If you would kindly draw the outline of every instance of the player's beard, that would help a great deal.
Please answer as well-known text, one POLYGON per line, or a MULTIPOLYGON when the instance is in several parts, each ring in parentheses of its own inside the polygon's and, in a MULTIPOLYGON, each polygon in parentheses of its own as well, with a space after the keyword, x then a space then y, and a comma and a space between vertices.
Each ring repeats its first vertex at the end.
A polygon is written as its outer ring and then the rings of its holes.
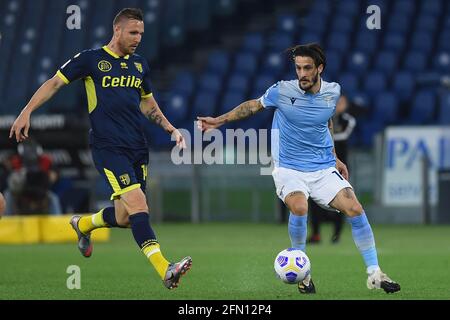
POLYGON ((128 54, 130 54, 130 55, 134 53, 136 51, 137 47, 138 46, 134 47, 132 47, 131 45, 127 47, 128 54))
POLYGON ((135 50, 133 52, 131 45, 132 44, 128 44, 124 42, 126 41, 119 41, 119 45, 121 52, 122 52, 126 55, 131 55, 133 54, 135 50))
POLYGON ((301 81, 300 79, 299 83, 302 90, 307 91, 311 89, 318 81, 319 76, 318 71, 315 76, 312 79, 311 84, 305 87, 302 86, 301 81))
POLYGON ((133 48, 130 46, 124 46, 124 51, 125 51, 127 55, 129 55, 133 54, 135 50, 133 52, 133 48))

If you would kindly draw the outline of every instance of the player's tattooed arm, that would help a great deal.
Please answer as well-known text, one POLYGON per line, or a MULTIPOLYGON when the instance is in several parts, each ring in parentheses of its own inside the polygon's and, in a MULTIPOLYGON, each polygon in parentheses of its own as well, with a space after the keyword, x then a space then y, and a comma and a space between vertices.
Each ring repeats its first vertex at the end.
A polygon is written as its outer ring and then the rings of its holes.
POLYGON ((229 112, 218 117, 219 122, 223 123, 227 123, 227 122, 239 120, 247 118, 255 114, 263 109, 263 105, 261 103, 259 99, 252 99, 254 100, 249 100, 242 103, 238 106, 229 112))
POLYGON ((149 96, 151 97, 142 100, 140 105, 141 111, 147 119, 155 123, 163 128, 167 133, 171 134, 176 128, 169 122, 160 109, 156 101, 153 96, 149 96))
POLYGON ((211 117, 203 117, 199 116, 197 117, 198 121, 197 124, 199 128, 204 131, 217 128, 226 123, 229 122, 247 118, 255 114, 260 111, 264 108, 260 101, 256 99, 246 101, 227 113, 215 118, 211 117))
POLYGON ((163 128, 166 132, 170 134, 173 141, 176 141, 176 144, 179 148, 184 149, 186 148, 186 143, 184 138, 180 131, 173 126, 167 119, 162 112, 153 96, 149 97, 141 100, 140 107, 141 111, 147 119, 154 122, 163 128))

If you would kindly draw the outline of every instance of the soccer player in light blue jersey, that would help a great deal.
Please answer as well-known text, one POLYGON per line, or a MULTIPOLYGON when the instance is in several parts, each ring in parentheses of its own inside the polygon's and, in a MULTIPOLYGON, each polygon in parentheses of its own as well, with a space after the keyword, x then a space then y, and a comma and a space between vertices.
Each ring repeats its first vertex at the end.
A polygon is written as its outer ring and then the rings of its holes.
MULTIPOLYGON (((262 97, 244 102, 229 112, 218 117, 198 117, 198 126, 203 130, 214 129, 228 122, 246 118, 267 108, 275 109, 272 126, 272 155, 274 166, 272 174, 278 196, 290 210, 288 229, 292 247, 305 251, 307 228, 308 196, 325 209, 340 211, 345 214, 351 226, 354 241, 364 260, 368 276, 367 285, 368 289, 382 289, 389 294, 400 290, 400 285, 389 278, 379 267, 373 232, 364 211, 348 181, 348 172, 345 164, 338 159, 334 150, 332 117, 335 112, 337 101, 342 91, 339 84, 322 80, 321 75, 326 65, 326 59, 322 49, 318 44, 296 45, 289 50, 294 63, 298 79, 289 81, 280 81, 270 87, 262 97)), ((315 293, 316 289, 310 275, 297 285, 300 293, 315 293)))

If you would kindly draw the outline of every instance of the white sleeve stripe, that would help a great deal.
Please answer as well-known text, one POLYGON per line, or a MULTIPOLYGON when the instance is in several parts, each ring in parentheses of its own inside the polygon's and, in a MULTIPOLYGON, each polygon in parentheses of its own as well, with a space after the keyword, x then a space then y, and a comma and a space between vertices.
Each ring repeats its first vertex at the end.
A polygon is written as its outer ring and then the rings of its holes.
POLYGON ((334 134, 334 141, 340 141, 347 140, 351 134, 356 124, 356 121, 354 117, 346 113, 345 112, 342 116, 344 119, 348 121, 347 127, 346 127, 344 131, 340 133, 334 134))
POLYGON ((264 100, 264 96, 262 96, 257 100, 259 100, 264 108, 268 108, 267 107, 264 100))

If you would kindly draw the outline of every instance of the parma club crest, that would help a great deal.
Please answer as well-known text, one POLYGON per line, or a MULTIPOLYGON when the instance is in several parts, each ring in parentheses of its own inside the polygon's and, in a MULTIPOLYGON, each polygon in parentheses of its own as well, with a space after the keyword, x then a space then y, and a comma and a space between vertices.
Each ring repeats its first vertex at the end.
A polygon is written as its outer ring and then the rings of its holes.
POLYGON ((134 64, 137 70, 141 73, 143 72, 142 64, 137 62, 134 62, 134 64))
POLYGON ((105 60, 101 60, 98 64, 98 69, 103 72, 107 72, 111 70, 112 68, 112 67, 111 63, 105 60))
POLYGON ((128 174, 124 174, 119 177, 119 178, 122 184, 126 186, 130 184, 130 178, 128 174))

